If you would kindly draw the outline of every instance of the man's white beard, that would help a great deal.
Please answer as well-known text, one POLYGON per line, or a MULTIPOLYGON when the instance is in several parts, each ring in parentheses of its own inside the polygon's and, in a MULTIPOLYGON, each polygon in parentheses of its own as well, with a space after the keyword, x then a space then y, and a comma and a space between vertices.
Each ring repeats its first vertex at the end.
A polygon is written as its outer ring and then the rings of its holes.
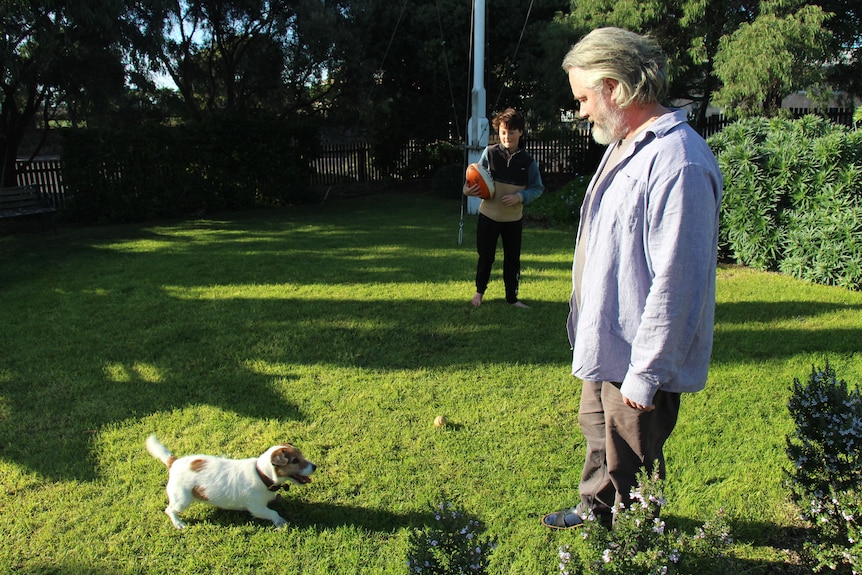
POLYGON ((594 118, 592 122, 591 133, 594 140, 601 145, 607 145, 613 142, 623 139, 627 132, 623 112, 620 108, 608 106, 604 98, 600 98, 598 102, 598 114, 594 114, 594 118))

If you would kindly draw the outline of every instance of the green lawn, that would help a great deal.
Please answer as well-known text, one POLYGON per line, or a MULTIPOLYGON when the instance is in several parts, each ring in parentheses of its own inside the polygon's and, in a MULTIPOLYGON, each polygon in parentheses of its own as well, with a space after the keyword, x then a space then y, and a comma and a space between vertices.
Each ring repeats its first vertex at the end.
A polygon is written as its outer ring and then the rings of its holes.
MULTIPOLYGON (((459 204, 417 193, 341 199, 321 205, 176 222, 0 235, 0 507, 0 572, 103 575, 171 573, 404 574, 410 529, 433 523, 432 507, 447 498, 481 520, 498 545, 491 557, 491 573, 557 574, 557 547, 577 540, 573 532, 550 532, 539 525, 541 515, 575 502, 584 446, 576 421, 580 386, 569 374, 569 349, 565 333, 573 231, 532 227, 525 229, 521 296, 532 308, 523 311, 504 304, 499 264, 482 308, 472 309, 475 217, 466 216, 463 245, 458 245, 459 204), (188 530, 177 532, 164 514, 166 469, 144 450, 144 438, 154 431, 173 452, 255 456, 272 444, 290 440, 320 466, 311 485, 291 488, 275 506, 290 523, 283 531, 245 514, 196 505, 187 512, 188 530), (445 414, 451 425, 439 430, 432 425, 437 414, 445 414)), ((733 522, 734 552, 757 573, 776 572, 794 556, 784 551, 799 525, 783 484, 785 435, 792 430, 786 406, 792 381, 827 361, 850 383, 862 382, 862 294, 734 267, 719 270, 716 342, 707 390, 684 398, 681 419, 668 445, 667 522, 690 530, 724 507, 733 522)))

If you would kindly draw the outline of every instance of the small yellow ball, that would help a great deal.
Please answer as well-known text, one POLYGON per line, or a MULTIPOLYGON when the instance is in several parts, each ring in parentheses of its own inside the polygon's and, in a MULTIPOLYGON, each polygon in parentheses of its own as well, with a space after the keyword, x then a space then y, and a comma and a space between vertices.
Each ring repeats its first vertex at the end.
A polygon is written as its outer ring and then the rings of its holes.
POLYGON ((434 422, 434 426, 440 428, 440 427, 444 427, 447 423, 447 421, 446 417, 442 415, 438 415, 435 419, 434 422))

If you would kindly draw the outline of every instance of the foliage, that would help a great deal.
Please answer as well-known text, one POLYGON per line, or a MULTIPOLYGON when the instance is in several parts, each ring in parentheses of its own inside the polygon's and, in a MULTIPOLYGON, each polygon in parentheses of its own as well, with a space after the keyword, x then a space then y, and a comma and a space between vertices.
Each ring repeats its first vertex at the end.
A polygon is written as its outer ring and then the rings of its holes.
POLYGON ((732 34, 722 38, 720 49, 715 62, 715 73, 722 83, 713 100, 714 105, 722 108, 726 115, 746 117, 762 114, 774 115, 780 107, 782 98, 789 94, 817 86, 823 81, 823 64, 828 57, 829 31, 822 26, 829 16, 819 6, 807 5, 792 14, 766 12, 750 23, 743 23, 732 34))
POLYGON ((806 384, 794 379, 793 394, 788 403, 788 408, 795 424, 795 431, 787 437, 787 455, 793 463, 793 469, 788 473, 793 501, 799 506, 803 516, 811 523, 815 536, 805 545, 813 560, 815 571, 848 567, 856 574, 862 569, 862 398, 858 385, 851 390, 845 381, 838 380, 834 369, 827 364, 822 370, 813 367, 806 384))
POLYGON ((403 179, 412 179, 429 176, 435 173, 438 168, 449 165, 463 159, 463 149, 459 144, 443 141, 434 141, 421 146, 418 152, 411 155, 406 165, 400 169, 398 175, 403 179))
POLYGON ((301 110, 308 112, 336 92, 337 84, 330 81, 329 75, 347 58, 353 36, 346 24, 349 12, 346 3, 309 0, 254 0, 219 2, 200 0, 169 2, 162 0, 147 0, 130 4, 127 18, 134 23, 133 46, 130 55, 142 89, 154 90, 150 76, 156 74, 172 83, 183 105, 180 111, 184 118, 198 120, 207 115, 263 110, 275 115, 293 114, 301 110))
MULTIPOLYGON (((702 575, 714 573, 737 573, 733 559, 728 553, 731 540, 728 523, 722 510, 691 535, 669 528, 659 514, 667 502, 664 496, 664 482, 654 475, 641 471, 638 486, 631 494, 632 502, 628 508, 621 504, 614 508, 614 525, 609 530, 591 513, 582 529, 582 545, 577 546, 584 573, 603 573, 619 575, 665 575, 671 573, 702 575)), ((572 558, 569 547, 559 549, 561 575, 568 574, 572 558)))
POLYGON ((309 198, 310 191, 307 183, 308 159, 316 153, 316 133, 295 122, 222 117, 215 120, 173 127, 146 125, 133 129, 101 130, 67 130, 64 135, 64 176, 69 195, 65 213, 70 220, 94 223, 141 221, 154 218, 182 216, 222 210, 299 203, 309 198))
POLYGON ((559 15, 557 22, 567 23, 579 36, 598 26, 618 26, 654 36, 669 56, 670 100, 687 100, 694 103, 692 118, 696 128, 704 124, 710 102, 720 101, 727 115, 771 108, 782 97, 794 91, 819 87, 821 78, 825 73, 830 82, 825 88, 851 95, 859 93, 860 28, 858 2, 851 0, 792 0, 777 2, 766 0, 741 0, 734 3, 693 0, 652 0, 636 2, 614 2, 610 0, 572 0, 570 13, 559 15))
POLYGON ((858 289, 862 288, 862 135, 813 115, 797 120, 753 118, 732 124, 709 139, 721 168, 725 184, 721 213, 720 250, 722 256, 761 270, 777 270, 812 282, 858 289))
POLYGON ((0 185, 11 186, 16 184, 15 161, 25 130, 32 129, 38 113, 49 119, 56 105, 62 101, 73 121, 77 112, 83 115, 98 115, 101 110, 108 108, 122 90, 124 77, 119 47, 121 33, 120 18, 123 8, 122 0, 94 0, 90 2, 57 3, 51 0, 36 0, 29 2, 4 0, 0 5, 0 185))
MULTIPOLYGON (((367 129, 377 156, 385 167, 393 163, 397 151, 406 141, 446 139, 463 142, 466 137, 466 122, 471 114, 473 67, 473 34, 476 27, 472 12, 472 3, 459 0, 438 0, 414 4, 384 0, 355 3, 351 11, 353 29, 361 39, 361 44, 335 73, 336 80, 345 87, 333 111, 346 125, 360 125, 367 129)), ((558 124, 560 103, 571 99, 559 63, 572 34, 557 27, 549 34, 548 27, 556 13, 566 8, 569 0, 536 0, 527 4, 519 0, 496 0, 486 11, 484 75, 487 117, 507 107, 518 108, 526 114, 532 127, 538 129, 550 123, 558 124), (537 69, 549 72, 550 76, 537 74, 537 69), (548 102, 548 91, 557 96, 548 102)))
POLYGON ((483 574, 487 572, 488 559, 495 546, 493 542, 483 538, 483 527, 480 521, 465 514, 453 502, 445 501, 434 510, 434 525, 413 530, 410 534, 407 565, 409 575, 465 575, 470 573, 483 574))
POLYGON ((743 21, 743 14, 756 10, 757 0, 737 2, 732 6, 695 0, 652 0, 636 2, 615 2, 611 0, 572 0, 571 14, 563 14, 557 19, 569 24, 581 36, 593 28, 603 26, 616 26, 652 35, 669 55, 669 100, 684 99, 695 103, 695 125, 705 120, 707 108, 718 82, 713 73, 714 62, 719 48, 719 38, 730 33, 743 21))
POLYGON ((432 187, 436 196, 446 199, 458 199, 463 201, 463 191, 464 175, 465 169, 462 163, 454 163, 438 168, 434 173, 432 180, 432 187))
POLYGON ((576 227, 579 221, 580 207, 583 202, 589 180, 587 176, 579 176, 558 189, 548 189, 536 200, 525 206, 524 212, 527 219, 544 223, 549 225, 567 227, 576 227))

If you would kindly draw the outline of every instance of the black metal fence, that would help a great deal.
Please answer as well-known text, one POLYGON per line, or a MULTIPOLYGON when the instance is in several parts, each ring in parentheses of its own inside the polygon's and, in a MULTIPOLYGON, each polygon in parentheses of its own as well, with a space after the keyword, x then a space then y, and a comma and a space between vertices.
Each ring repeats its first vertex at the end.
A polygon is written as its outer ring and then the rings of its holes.
MULTIPOLYGON (((419 175, 432 173, 433 167, 420 165, 427 155, 427 145, 413 142, 403 147, 392 170, 385 170, 377 165, 371 146, 366 141, 346 144, 330 144, 324 146, 320 155, 311 164, 312 171, 310 184, 315 185, 379 182, 388 179, 410 179, 419 175)), ((588 162, 591 154, 595 154, 595 147, 588 134, 573 132, 551 140, 528 140, 524 146, 536 160, 544 174, 578 174, 588 162)), ((62 208, 65 200, 65 189, 62 174, 62 160, 58 157, 37 157, 32 160, 20 160, 17 165, 18 175, 18 185, 37 185, 55 207, 62 208)))
MULTIPOLYGON (((344 183, 363 183, 379 181, 389 178, 408 179, 422 175, 429 175, 433 168, 427 161, 427 144, 412 141, 402 148, 394 166, 389 170, 384 170, 376 163, 371 145, 363 140, 350 143, 325 145, 319 157, 312 162, 311 183, 315 185, 328 185, 344 183)), ((528 139, 523 146, 537 162, 543 174, 570 174, 579 173, 595 154, 596 147, 587 131, 571 131, 549 139, 528 139)))
MULTIPOLYGON (((853 118, 854 112, 854 108, 829 108, 825 110, 813 110, 809 108, 785 108, 784 110, 794 118, 800 118, 809 114, 813 114, 825 117, 834 123, 851 127, 854 125, 853 118)), ((705 125, 700 131, 701 135, 705 138, 719 132, 726 126, 737 120, 729 118, 721 114, 708 117, 705 125)))
MULTIPOLYGON (((427 152, 427 145, 415 142, 403 147, 393 169, 386 171, 377 166, 370 143, 358 141, 353 143, 324 145, 321 154, 311 164, 313 185, 328 185, 344 183, 363 183, 394 179, 408 179, 424 174, 421 164, 427 152)), ((594 166, 598 151, 587 130, 573 130, 550 139, 527 139, 524 148, 535 158, 544 176, 572 175, 584 172, 585 167, 594 166)), ((62 162, 59 156, 18 161, 18 185, 37 185, 55 207, 62 208, 65 200, 65 191, 62 174, 62 162)), ((848 108, 832 108, 819 113, 835 123, 852 126, 854 109, 848 108)), ((705 138, 718 132, 733 121, 722 115, 710 116, 701 132, 705 138)), ((808 109, 789 109, 792 115, 798 118, 813 111, 808 109)))

